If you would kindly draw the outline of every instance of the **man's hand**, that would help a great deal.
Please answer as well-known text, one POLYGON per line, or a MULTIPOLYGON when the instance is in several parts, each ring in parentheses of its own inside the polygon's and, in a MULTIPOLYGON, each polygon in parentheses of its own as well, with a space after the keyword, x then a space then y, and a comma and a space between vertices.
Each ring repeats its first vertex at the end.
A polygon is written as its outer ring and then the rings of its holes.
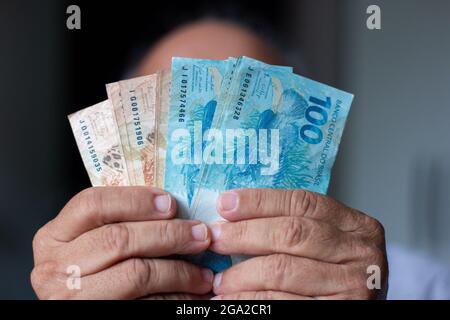
POLYGON ((176 203, 171 196, 161 190, 147 187, 101 187, 87 189, 74 197, 63 209, 56 218, 40 229, 35 236, 33 243, 35 266, 31 275, 32 285, 38 297, 48 299, 120 299, 151 298, 189 298, 198 297, 211 291, 213 275, 210 270, 201 268, 180 260, 161 259, 160 257, 175 254, 193 254, 204 250, 210 245, 210 237, 206 225, 197 221, 175 220, 176 203), (80 288, 74 289, 67 285, 68 274, 66 273, 69 266, 75 266, 81 271, 80 288))
POLYGON ((217 208, 220 214, 230 222, 217 223, 212 226, 213 241, 211 247, 213 251, 224 254, 260 255, 233 266, 215 277, 213 289, 217 299, 366 299, 386 297, 388 272, 383 228, 379 222, 326 196, 301 190, 245 189, 226 191, 219 198, 217 208), (381 271, 381 290, 370 290, 367 285, 367 268, 371 265, 377 265, 381 271))

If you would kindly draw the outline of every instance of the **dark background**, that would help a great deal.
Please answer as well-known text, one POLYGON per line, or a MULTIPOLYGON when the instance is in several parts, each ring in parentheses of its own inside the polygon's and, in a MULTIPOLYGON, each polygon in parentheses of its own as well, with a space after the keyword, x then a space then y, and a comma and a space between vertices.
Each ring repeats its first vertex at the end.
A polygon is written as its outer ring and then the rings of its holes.
POLYGON ((298 73, 354 93, 356 97, 334 172, 330 192, 336 198, 373 215, 386 225, 388 239, 428 253, 440 259, 450 261, 448 198, 450 176, 449 125, 449 58, 450 4, 444 1, 345 1, 220 1, 49 1, 1 0, 0 5, 0 122, 1 151, 0 165, 0 298, 35 298, 28 278, 33 265, 31 245, 32 238, 37 229, 55 216, 72 196, 89 185, 66 115, 106 99, 104 84, 124 78, 148 47, 165 33, 182 24, 207 15, 240 21, 268 38, 283 51, 287 62, 295 67, 298 73), (383 31, 368 31, 365 25, 366 9, 369 4, 379 4, 382 8, 383 31), (66 29, 66 8, 71 3, 81 7, 81 30, 66 29))

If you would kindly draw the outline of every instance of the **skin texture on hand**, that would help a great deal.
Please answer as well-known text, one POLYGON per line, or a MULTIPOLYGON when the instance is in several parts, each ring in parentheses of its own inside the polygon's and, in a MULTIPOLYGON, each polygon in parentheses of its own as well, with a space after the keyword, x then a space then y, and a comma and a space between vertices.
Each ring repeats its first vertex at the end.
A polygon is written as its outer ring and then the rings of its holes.
POLYGON ((383 228, 377 221, 328 197, 302 190, 246 189, 226 191, 219 199, 217 209, 227 221, 211 225, 211 232, 202 222, 174 219, 177 204, 170 195, 159 189, 143 187, 102 187, 86 189, 70 200, 57 217, 38 231, 33 242, 35 265, 31 275, 32 285, 38 297, 45 299, 203 299, 212 290, 216 295, 215 299, 375 299, 386 298, 388 272, 383 228), (208 249, 224 254, 243 254, 256 256, 234 266, 213 278, 212 272, 184 261, 166 258, 175 254, 194 254, 208 249), (375 291, 367 287, 367 268, 372 264, 381 269, 381 288, 375 291), (67 267, 77 265, 81 271, 80 289, 72 290, 67 285, 67 267))
POLYGON ((226 191, 219 197, 217 209, 228 222, 215 223, 212 227, 212 241, 210 249, 220 254, 243 254, 256 256, 238 264, 215 276, 213 289, 217 299, 386 299, 388 274, 383 227, 378 221, 356 210, 347 207, 329 197, 302 190, 245 189, 226 191), (369 289, 367 285, 368 274, 366 269, 373 264, 381 269, 381 289, 369 289))
POLYGON ((205 250, 210 245, 210 234, 206 225, 200 222, 175 219, 176 203, 168 193, 158 189, 146 187, 97 187, 84 190, 69 201, 56 218, 48 223, 37 232, 33 241, 33 247, 35 266, 31 274, 32 285, 38 297, 44 299, 124 299, 157 298, 167 299, 182 298, 199 298, 211 291, 213 274, 211 270, 201 268, 181 260, 161 258, 176 254, 194 254, 205 250), (80 289, 70 288, 67 284, 69 266, 76 266, 81 271, 80 289))

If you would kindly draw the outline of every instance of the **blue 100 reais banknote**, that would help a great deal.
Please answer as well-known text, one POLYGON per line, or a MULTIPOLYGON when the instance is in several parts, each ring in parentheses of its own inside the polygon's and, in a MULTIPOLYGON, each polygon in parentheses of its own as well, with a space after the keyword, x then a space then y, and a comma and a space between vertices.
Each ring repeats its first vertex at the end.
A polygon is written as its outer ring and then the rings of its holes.
MULTIPOLYGON (((201 220, 210 223, 221 219, 216 210, 216 201, 221 191, 239 188, 268 188, 303 189, 326 194, 331 172, 352 100, 354 95, 292 73, 291 69, 270 65, 245 57, 221 61, 175 58, 173 62, 169 117, 169 141, 167 147, 165 188, 174 194, 181 206, 181 217, 201 220)), ((228 257, 206 253, 198 261, 216 271, 220 271, 239 261, 243 257, 228 257)))

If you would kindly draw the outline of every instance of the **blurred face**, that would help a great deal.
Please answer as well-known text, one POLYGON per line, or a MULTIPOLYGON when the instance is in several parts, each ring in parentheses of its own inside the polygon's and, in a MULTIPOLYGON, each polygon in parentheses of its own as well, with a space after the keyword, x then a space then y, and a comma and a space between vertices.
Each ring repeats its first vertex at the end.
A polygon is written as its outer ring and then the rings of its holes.
POLYGON ((240 56, 244 55, 273 64, 281 64, 281 60, 275 50, 266 43, 259 37, 240 26, 227 22, 223 22, 211 20, 192 24, 181 27, 160 40, 150 51, 140 65, 137 72, 139 75, 150 74, 162 69, 170 69, 171 65, 171 58, 175 56, 211 59, 225 59, 231 56, 240 56))

